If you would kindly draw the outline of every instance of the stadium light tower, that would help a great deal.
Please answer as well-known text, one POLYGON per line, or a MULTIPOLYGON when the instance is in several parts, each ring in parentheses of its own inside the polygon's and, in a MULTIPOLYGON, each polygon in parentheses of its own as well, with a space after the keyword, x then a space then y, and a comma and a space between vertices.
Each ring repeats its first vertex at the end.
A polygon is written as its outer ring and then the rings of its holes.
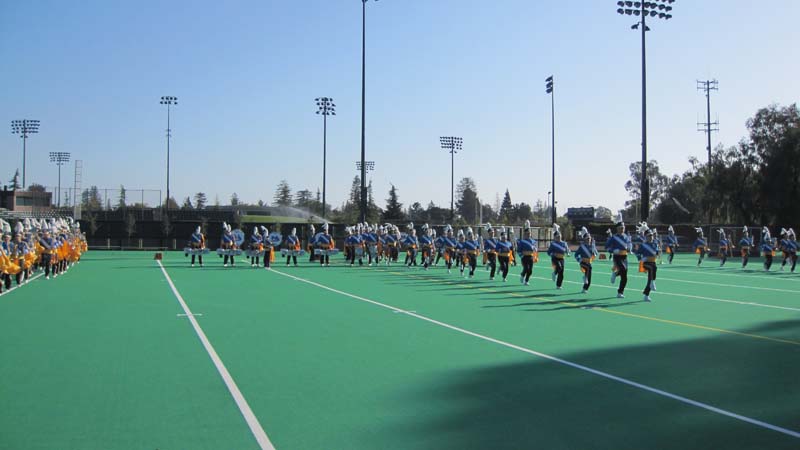
POLYGON ((649 201, 650 189, 647 177, 647 155, 646 100, 646 33, 649 29, 646 24, 646 17, 657 18, 667 20, 671 19, 672 5, 676 0, 655 0, 651 1, 618 1, 617 13, 621 15, 634 15, 642 19, 630 28, 636 30, 641 30, 641 41, 642 89, 642 163, 641 186, 641 208, 640 215, 641 221, 646 221, 649 214, 649 201))
POLYGON ((366 6, 367 0, 361 0, 362 4, 362 96, 361 139, 361 194, 360 217, 360 222, 366 222, 367 208, 367 201, 366 172, 365 149, 365 60, 366 6))
POLYGON ((20 134, 20 136, 23 140, 23 161, 22 184, 22 189, 24 190, 26 186, 26 141, 30 134, 37 134, 39 128, 40 122, 39 120, 25 119, 20 120, 11 120, 11 126, 12 134, 20 134))
POLYGON ((315 113, 323 116, 323 171, 322 204, 322 218, 325 218, 326 214, 326 145, 327 123, 327 116, 332 115, 336 116, 335 105, 332 98, 325 97, 315 98, 315 100, 319 110, 315 113))
POLYGON ((57 205, 60 209, 61 195, 61 166, 69 162, 71 154, 68 152, 49 152, 50 162, 56 163, 58 167, 58 196, 57 205))
POLYGON ((454 218, 454 154, 461 150, 463 141, 461 137, 451 137, 440 137, 441 148, 449 151, 451 155, 451 218, 452 221, 454 218))
POLYGON ((552 75, 546 79, 546 93, 550 94, 551 98, 551 142, 552 146, 551 165, 551 183, 552 181, 551 191, 553 198, 553 206, 551 210, 551 219, 553 223, 556 223, 557 214, 555 207, 555 147, 554 142, 555 138, 554 127, 554 78, 552 75))
POLYGON ((170 120, 170 109, 172 105, 178 105, 178 98, 173 96, 162 96, 160 102, 163 105, 167 105, 167 128, 166 132, 167 144, 167 169, 166 200, 165 204, 167 209, 169 209, 170 195, 170 142, 171 135, 170 120))

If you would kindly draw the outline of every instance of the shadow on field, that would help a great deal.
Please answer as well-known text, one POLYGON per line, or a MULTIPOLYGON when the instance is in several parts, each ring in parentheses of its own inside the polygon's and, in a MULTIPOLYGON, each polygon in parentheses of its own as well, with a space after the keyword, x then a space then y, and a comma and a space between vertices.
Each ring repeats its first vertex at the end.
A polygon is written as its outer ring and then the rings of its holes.
MULTIPOLYGON (((400 386, 381 401, 385 404, 419 408, 416 416, 392 416, 390 406, 380 428, 369 431, 384 434, 401 448, 482 449, 759 449, 798 448, 798 439, 715 413, 609 379, 531 355, 528 362, 501 365, 446 369, 430 375, 431 383, 400 386)), ((564 355, 563 359, 794 431, 800 428, 800 391, 796 376, 800 368, 800 347, 720 336, 711 338, 594 351, 564 355)), ((742 331, 794 340, 800 333, 800 320, 776 322, 742 331)))

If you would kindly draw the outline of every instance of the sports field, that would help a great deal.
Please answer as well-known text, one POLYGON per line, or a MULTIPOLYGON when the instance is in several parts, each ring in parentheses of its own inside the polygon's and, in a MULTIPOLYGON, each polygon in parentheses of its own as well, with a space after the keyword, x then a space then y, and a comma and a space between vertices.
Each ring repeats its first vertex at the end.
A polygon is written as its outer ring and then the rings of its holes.
POLYGON ((800 275, 778 272, 764 273, 757 258, 743 272, 736 259, 720 270, 715 259, 696 269, 694 256, 679 255, 672 266, 661 265, 652 303, 642 303, 643 274, 633 274, 624 299, 615 299, 608 262, 596 262, 594 283, 588 295, 581 295, 581 274, 570 260, 563 291, 556 291, 547 262, 536 264, 531 286, 521 286, 515 266, 507 283, 490 280, 482 267, 471 281, 437 267, 428 271, 400 266, 349 268, 337 256, 328 269, 304 262, 298 268, 277 264, 271 271, 253 269, 241 259, 235 269, 224 268, 217 256, 208 256, 205 268, 190 268, 182 253, 166 253, 162 268, 151 253, 91 251, 67 273, 53 280, 39 279, 0 297, 0 449, 23 449, 409 449, 532 448, 549 449, 798 449, 800 438, 800 275))

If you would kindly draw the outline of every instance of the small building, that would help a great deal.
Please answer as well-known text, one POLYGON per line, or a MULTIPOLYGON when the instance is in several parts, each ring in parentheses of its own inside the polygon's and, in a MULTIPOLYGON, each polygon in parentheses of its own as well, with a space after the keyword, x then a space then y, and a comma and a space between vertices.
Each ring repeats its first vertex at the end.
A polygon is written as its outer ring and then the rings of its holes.
POLYGON ((595 211, 595 207, 580 207, 578 208, 568 208, 568 209, 565 215, 570 222, 574 224, 579 224, 584 225, 594 221, 595 211))
POLYGON ((27 213, 33 213, 50 211, 52 207, 52 193, 43 191, 8 190, 5 186, 0 193, 0 207, 12 211, 27 213))

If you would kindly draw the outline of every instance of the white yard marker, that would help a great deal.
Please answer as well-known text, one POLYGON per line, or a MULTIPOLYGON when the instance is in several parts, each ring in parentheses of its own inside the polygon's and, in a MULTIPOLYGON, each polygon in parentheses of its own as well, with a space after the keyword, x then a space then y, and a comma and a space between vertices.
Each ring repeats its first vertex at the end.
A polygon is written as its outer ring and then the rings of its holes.
POLYGON ((223 380, 260 447, 263 450, 274 450, 274 447, 230 374, 198 323, 168 274, 160 260, 157 262, 167 281, 174 295, 179 302, 186 316, 191 323, 193 328, 223 380))

